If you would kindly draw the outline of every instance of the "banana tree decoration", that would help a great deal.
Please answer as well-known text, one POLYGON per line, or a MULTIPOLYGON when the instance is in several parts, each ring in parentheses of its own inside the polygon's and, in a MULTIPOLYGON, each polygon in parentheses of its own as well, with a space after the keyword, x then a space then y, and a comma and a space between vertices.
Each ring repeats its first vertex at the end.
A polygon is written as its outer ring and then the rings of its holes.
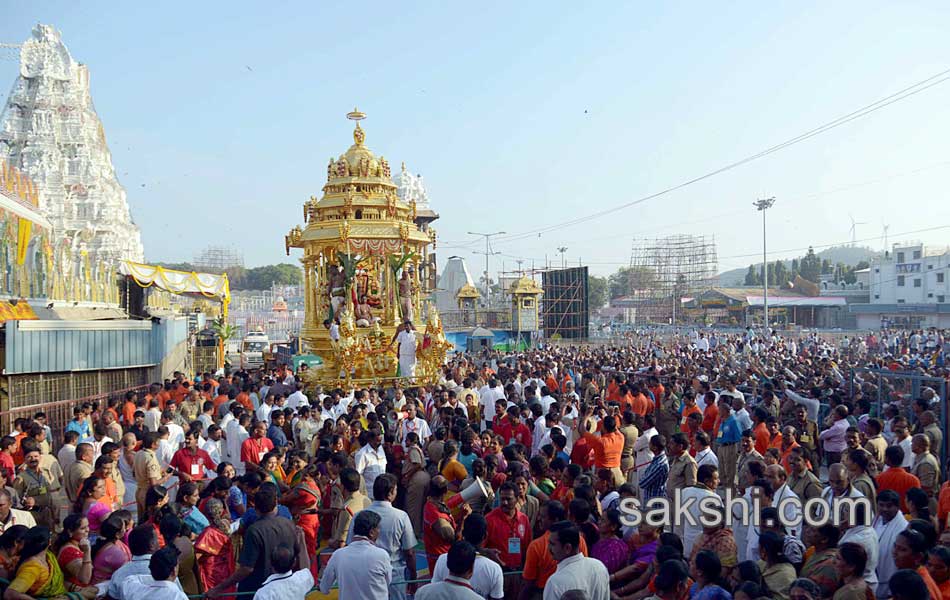
POLYGON ((225 365, 225 350, 228 342, 237 335, 238 331, 237 326, 227 323, 222 317, 212 322, 211 329, 217 336, 219 340, 218 345, 218 367, 222 369, 225 365))
MULTIPOLYGON (((351 287, 355 277, 358 265, 363 260, 363 256, 344 253, 337 253, 337 257, 344 276, 344 288, 347 299, 351 293, 351 287)), ((333 314, 333 308, 331 302, 329 319, 333 320, 337 316, 333 314)))

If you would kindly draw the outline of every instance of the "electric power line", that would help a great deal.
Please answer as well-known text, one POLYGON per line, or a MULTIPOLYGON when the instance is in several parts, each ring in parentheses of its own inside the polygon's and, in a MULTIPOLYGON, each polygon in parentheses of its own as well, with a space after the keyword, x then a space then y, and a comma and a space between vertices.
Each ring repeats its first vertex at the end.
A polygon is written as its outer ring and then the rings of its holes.
POLYGON ((857 119, 924 91, 950 79, 950 68, 938 73, 868 105, 764 150, 760 152, 729 164, 708 173, 626 203, 581 217, 560 223, 500 238, 495 243, 505 243, 579 224, 610 214, 667 194, 733 169, 796 144, 857 119))

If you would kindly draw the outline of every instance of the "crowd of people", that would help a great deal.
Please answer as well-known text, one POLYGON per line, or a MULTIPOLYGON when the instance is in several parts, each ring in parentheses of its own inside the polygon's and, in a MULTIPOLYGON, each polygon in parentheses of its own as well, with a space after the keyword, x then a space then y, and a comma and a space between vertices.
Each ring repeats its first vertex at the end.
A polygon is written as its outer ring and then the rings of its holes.
POLYGON ((100 405, 77 405, 73 419, 54 437, 43 413, 16 420, 11 434, 0 439, 0 572, 6 600, 54 597, 177 600, 193 595, 291 599, 336 589, 343 600, 415 598, 697 600, 950 598, 950 486, 942 482, 944 402, 937 381, 947 381, 950 340, 942 331, 883 332, 830 344, 817 335, 793 338, 749 331, 740 334, 699 331, 681 337, 625 340, 606 344, 452 356, 438 385, 305 390, 298 373, 277 370, 175 377, 100 405), (667 499, 694 517, 700 504, 723 518, 711 521, 634 519, 631 507, 655 505, 667 499), (802 507, 813 501, 835 511, 841 498, 864 499, 831 523, 803 521, 802 507))

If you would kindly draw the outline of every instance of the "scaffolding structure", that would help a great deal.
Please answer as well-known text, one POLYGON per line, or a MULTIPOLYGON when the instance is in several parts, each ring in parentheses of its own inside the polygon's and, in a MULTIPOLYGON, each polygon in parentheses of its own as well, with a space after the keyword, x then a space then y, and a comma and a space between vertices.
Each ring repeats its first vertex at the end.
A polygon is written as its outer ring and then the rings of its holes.
POLYGON ((233 267, 244 267, 244 262, 243 253, 238 249, 234 247, 215 245, 209 245, 194 256, 192 263, 195 267, 212 272, 220 272, 233 267))
POLYGON ((718 269, 717 251, 714 236, 682 234, 653 239, 634 239, 628 273, 630 295, 624 299, 626 305, 632 309, 636 323, 673 323, 682 318, 680 307, 682 301, 716 285, 718 269))
POLYGON ((541 324, 545 338, 583 339, 588 337, 589 321, 589 303, 588 270, 586 266, 548 270, 541 271, 543 293, 541 307, 541 324))

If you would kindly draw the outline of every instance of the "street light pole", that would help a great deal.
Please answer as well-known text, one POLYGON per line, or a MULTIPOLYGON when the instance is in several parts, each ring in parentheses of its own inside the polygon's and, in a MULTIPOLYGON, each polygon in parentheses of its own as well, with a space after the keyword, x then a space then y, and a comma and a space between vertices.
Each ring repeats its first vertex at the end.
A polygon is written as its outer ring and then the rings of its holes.
MULTIPOLYGON (((481 236, 485 238, 486 249, 484 250, 485 259, 486 301, 487 305, 491 308, 491 291, 489 273, 489 259, 491 255, 499 253, 495 252, 492 252, 490 248, 490 238, 495 236, 507 234, 503 231, 498 231, 500 232, 488 233, 467 232, 471 235, 481 236)), ((475 253, 480 253, 476 251, 475 253)))
POLYGON ((566 268, 565 255, 565 254, 568 249, 567 247, 562 246, 557 248, 557 251, 561 254, 562 258, 562 269, 566 268))
POLYGON ((766 210, 774 205, 775 201, 775 197, 763 199, 759 199, 752 204, 762 213, 763 223, 763 297, 764 319, 764 331, 768 335, 768 281, 767 274, 768 262, 767 257, 766 220, 765 216, 766 210))

